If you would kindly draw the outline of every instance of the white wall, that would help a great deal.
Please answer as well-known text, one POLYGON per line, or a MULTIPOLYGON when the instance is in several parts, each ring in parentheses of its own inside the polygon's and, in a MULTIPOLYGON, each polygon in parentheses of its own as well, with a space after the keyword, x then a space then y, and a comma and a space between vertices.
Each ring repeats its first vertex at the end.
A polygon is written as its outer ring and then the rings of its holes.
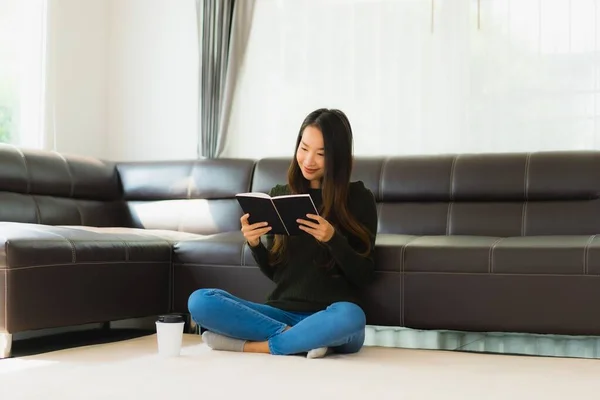
POLYGON ((71 153, 102 158, 107 156, 106 134, 107 130, 107 76, 106 72, 107 58, 107 2, 94 0, 50 0, 49 5, 48 62, 47 83, 46 133, 44 148, 66 153, 71 153))
POLYGON ((600 9, 594 0, 507 0, 503 1, 475 0, 432 1, 420 0, 261 0, 256 3, 255 17, 244 64, 236 94, 225 155, 236 157, 290 156, 297 131, 304 116, 317 107, 337 107, 347 112, 354 129, 356 155, 417 153, 505 151, 600 148, 598 92, 600 30, 597 25, 600 9))
MULTIPOLYGON (((598 89, 600 60, 597 55, 600 31, 597 26, 600 9, 594 0, 520 0, 492 1, 458 0, 451 2, 436 1, 432 25, 431 0, 258 0, 245 60, 236 91, 225 156, 239 157, 290 156, 296 132, 305 114, 318 107, 338 107, 348 113, 354 128, 356 155, 600 148, 598 89), (477 27, 477 4, 481 4, 481 28, 477 27)), ((194 0, 52 0, 54 17, 53 31, 56 120, 56 150, 119 160, 189 159, 197 156, 197 77, 198 55, 194 0)))
POLYGON ((198 56, 195 0, 109 0, 108 37, 108 48, 107 61, 108 65, 107 96, 108 113, 107 138, 107 156, 114 160, 152 160, 197 158, 197 118, 198 56))
POLYGON ((48 80, 45 148, 63 152, 121 161, 195 158, 197 153, 197 75, 198 57, 195 6, 195 0, 51 0, 48 51, 48 80))

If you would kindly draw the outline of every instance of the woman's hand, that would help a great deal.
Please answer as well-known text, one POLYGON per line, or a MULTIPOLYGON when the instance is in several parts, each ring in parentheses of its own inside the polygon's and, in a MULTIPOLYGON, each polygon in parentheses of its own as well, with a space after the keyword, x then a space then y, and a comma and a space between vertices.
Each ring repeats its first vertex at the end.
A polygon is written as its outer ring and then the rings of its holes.
POLYGON ((242 226, 241 230, 246 240, 250 246, 255 247, 260 243, 260 237, 268 232, 272 229, 267 222, 262 222, 251 224, 248 223, 249 214, 246 214, 241 217, 240 221, 242 226))
POLYGON ((335 230, 333 226, 325 219, 320 216, 312 214, 307 214, 308 218, 317 221, 314 222, 302 219, 297 220, 300 229, 310 234, 318 240, 322 242, 327 242, 334 236, 335 230))

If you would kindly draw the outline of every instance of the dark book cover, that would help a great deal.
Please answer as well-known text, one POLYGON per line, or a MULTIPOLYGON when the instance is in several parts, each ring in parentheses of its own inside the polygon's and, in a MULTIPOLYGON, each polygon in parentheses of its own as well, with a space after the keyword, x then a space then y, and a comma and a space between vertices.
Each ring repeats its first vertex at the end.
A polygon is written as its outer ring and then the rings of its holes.
POLYGON ((268 234, 275 234, 296 235, 306 233, 300 229, 296 220, 300 218, 307 219, 306 214, 319 214, 309 194, 287 195, 271 197, 263 193, 242 193, 235 195, 243 211, 249 215, 248 222, 251 224, 259 222, 266 222, 273 228, 268 234))
POLYGON ((287 195, 275 197, 274 196, 273 201, 282 219, 285 226, 287 227, 289 235, 292 235, 307 234, 300 229, 297 220, 299 218, 307 220, 307 214, 318 214, 313 201, 309 194, 301 194, 299 195, 287 195))

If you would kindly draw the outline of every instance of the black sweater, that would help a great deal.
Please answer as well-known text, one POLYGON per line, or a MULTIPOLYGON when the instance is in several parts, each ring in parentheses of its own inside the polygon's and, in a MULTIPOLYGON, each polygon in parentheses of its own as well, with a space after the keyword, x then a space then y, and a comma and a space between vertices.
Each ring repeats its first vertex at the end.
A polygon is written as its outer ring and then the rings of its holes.
MULTIPOLYGON (((314 312, 322 310, 334 302, 347 301, 361 305, 360 293, 362 288, 372 281, 374 274, 374 257, 375 235, 377 231, 377 212, 375 200, 371 191, 365 187, 362 181, 350 183, 348 195, 348 210, 370 233, 371 251, 366 257, 360 255, 363 246, 358 238, 337 228, 332 238, 327 243, 320 243, 308 233, 290 237, 285 261, 277 265, 271 266, 268 261, 268 250, 273 242, 273 235, 265 235, 266 245, 261 241, 256 247, 249 246, 262 272, 270 279, 276 283, 276 289, 268 296, 267 304, 287 311, 306 312, 314 312), (332 256, 335 263, 332 268, 326 268, 327 262, 332 256)), ((290 193, 288 185, 277 185, 269 193, 274 196, 290 193)), ((310 193, 318 208, 323 203, 320 189, 311 189, 310 193)))

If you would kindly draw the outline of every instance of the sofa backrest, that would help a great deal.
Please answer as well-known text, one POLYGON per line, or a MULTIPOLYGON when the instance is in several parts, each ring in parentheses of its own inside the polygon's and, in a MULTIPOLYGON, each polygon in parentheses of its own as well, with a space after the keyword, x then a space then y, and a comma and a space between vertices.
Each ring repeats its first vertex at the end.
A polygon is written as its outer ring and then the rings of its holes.
POLYGON ((127 223, 127 211, 121 200, 121 191, 118 175, 114 164, 91 158, 64 155, 53 152, 24 149, 9 145, 0 144, 0 221, 44 224, 51 225, 120 226, 127 223))
MULTIPOLYGON (((374 193, 378 204, 379 232, 419 235, 458 235, 515 236, 589 234, 600 234, 600 151, 564 151, 556 152, 407 156, 356 158, 352 180, 362 180, 374 193)), ((23 222, 53 225, 128 226, 150 229, 165 229, 205 234, 237 230, 242 212, 234 197, 236 193, 248 191, 268 192, 274 185, 285 182, 290 158, 196 160, 192 161, 112 163, 96 159, 0 145, 0 221, 23 222)))
POLYGON ((139 162, 121 163, 117 165, 123 187, 124 197, 130 212, 133 226, 138 228, 174 230, 200 234, 209 234, 239 230, 242 213, 234 194, 249 191, 255 162, 253 160, 231 159, 201 159, 194 161, 158 162, 139 162))
MULTIPOLYGON (((591 234, 600 233, 600 151, 564 151, 558 152, 408 156, 369 158, 356 158, 352 180, 361 180, 373 191, 379 206, 379 233, 390 233, 420 235, 478 235, 503 237, 512 236, 591 234)), ((252 190, 267 192, 275 183, 285 182, 289 159, 262 159, 256 164, 252 190)))

